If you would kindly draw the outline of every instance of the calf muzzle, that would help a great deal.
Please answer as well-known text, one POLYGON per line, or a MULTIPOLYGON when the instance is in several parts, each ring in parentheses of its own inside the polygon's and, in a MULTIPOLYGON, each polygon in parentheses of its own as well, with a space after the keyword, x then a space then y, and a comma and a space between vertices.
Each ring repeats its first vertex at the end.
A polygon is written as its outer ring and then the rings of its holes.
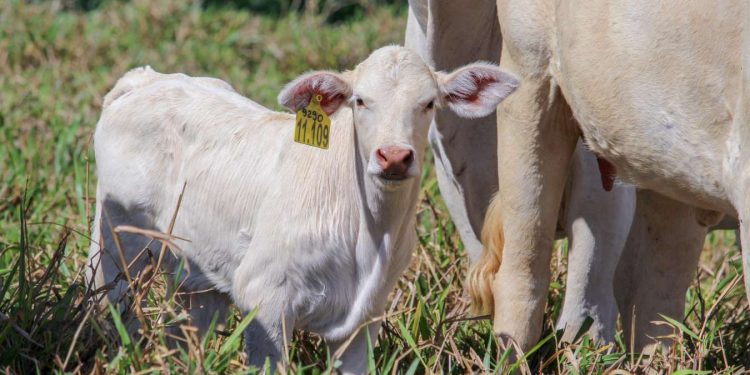
POLYGON ((394 146, 389 146, 387 147, 379 148, 376 152, 377 161, 382 170, 381 177, 388 180, 402 180, 408 178, 408 171, 414 159, 414 154, 412 150, 405 148, 394 146))

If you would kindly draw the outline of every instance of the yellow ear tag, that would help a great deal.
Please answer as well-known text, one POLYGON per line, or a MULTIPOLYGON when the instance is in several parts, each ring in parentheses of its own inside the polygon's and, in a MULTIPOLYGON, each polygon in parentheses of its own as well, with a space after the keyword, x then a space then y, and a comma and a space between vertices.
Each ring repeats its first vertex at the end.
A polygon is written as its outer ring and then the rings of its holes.
POLYGON ((322 97, 320 94, 315 94, 309 104, 304 108, 296 112, 296 123, 294 137, 294 141, 303 144, 324 149, 328 149, 330 136, 330 129, 331 121, 329 117, 323 110, 320 104, 322 97))

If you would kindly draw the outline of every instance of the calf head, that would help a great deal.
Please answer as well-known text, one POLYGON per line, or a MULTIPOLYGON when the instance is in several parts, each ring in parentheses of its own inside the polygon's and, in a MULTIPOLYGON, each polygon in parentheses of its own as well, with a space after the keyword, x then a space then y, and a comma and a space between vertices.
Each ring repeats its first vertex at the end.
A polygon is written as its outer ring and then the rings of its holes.
POLYGON ((341 73, 321 71, 308 73, 298 78, 286 86, 279 95, 278 99, 281 104, 295 111, 305 107, 310 101, 313 94, 322 95, 321 105, 328 114, 334 113, 345 104, 351 108, 359 150, 365 159, 367 174, 380 183, 396 185, 403 181, 420 175, 420 164, 426 143, 428 128, 434 117, 436 108, 446 106, 462 117, 473 118, 485 116, 491 113, 502 100, 515 90, 518 82, 514 76, 491 64, 475 63, 461 67, 450 73, 435 72, 414 52, 403 47, 389 46, 377 50, 352 71, 341 73))

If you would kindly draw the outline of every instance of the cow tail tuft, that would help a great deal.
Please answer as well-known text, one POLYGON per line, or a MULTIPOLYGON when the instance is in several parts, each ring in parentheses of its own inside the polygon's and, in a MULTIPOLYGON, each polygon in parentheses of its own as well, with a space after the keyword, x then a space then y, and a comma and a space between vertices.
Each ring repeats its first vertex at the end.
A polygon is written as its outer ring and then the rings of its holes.
POLYGON ((482 231, 482 241, 484 248, 481 258, 474 264, 470 268, 467 278, 466 287, 471 300, 471 308, 474 313, 479 314, 493 314, 494 306, 494 299, 492 291, 492 286, 495 275, 499 269, 501 263, 504 240, 502 221, 500 214, 500 199, 495 197, 488 208, 482 231))

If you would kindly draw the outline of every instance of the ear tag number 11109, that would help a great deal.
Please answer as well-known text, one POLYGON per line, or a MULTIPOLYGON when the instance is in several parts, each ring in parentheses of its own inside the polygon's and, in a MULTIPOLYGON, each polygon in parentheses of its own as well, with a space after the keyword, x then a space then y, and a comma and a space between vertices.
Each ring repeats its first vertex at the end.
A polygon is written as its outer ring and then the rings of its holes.
POLYGON ((321 94, 315 94, 311 99, 310 103, 305 107, 296 112, 296 122, 294 136, 294 141, 296 142, 323 149, 328 149, 330 137, 330 132, 331 120, 323 110, 320 103, 322 99, 321 94))

